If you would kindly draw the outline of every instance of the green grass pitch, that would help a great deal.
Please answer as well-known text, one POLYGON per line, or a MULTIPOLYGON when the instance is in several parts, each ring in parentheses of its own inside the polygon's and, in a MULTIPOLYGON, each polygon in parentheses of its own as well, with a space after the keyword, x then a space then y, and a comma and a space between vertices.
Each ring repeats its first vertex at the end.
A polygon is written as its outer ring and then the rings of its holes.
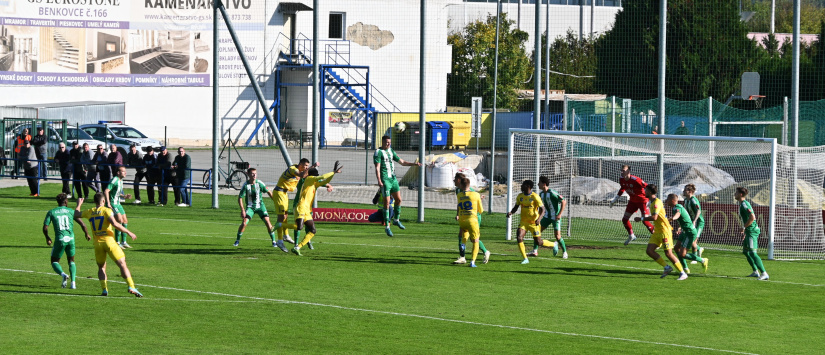
MULTIPOLYGON (((696 264, 689 279, 679 283, 674 275, 660 280, 661 268, 646 256, 641 245, 584 242, 569 238, 569 260, 554 257, 548 248, 526 265, 521 265, 516 244, 504 241, 504 216, 483 216, 482 238, 493 253, 491 262, 474 269, 450 264, 457 256, 457 227, 451 211, 427 210, 427 217, 436 223, 406 222, 407 229, 388 239, 379 225, 318 223, 314 250, 303 249, 303 258, 272 247, 262 222, 253 219, 238 247, 232 247, 239 219, 235 197, 221 196, 221 210, 207 208, 209 195, 195 195, 195 207, 187 208, 125 205, 131 230, 139 236, 125 255, 143 299, 128 295, 113 261, 108 262, 110 296, 100 297, 92 246, 76 226, 78 290, 62 289, 49 264, 49 249, 40 231, 46 211, 56 206, 53 198, 29 198, 25 187, 0 189, 0 347, 3 353, 292 353, 560 353, 714 353, 723 352, 768 354, 821 353, 825 336, 825 262, 765 262, 772 279, 764 283, 744 276, 752 272, 742 254, 709 250, 710 270, 704 275, 696 264)), ((42 195, 57 195, 58 185, 46 184, 42 195)), ((415 208, 404 209, 405 218, 415 218, 415 208)))

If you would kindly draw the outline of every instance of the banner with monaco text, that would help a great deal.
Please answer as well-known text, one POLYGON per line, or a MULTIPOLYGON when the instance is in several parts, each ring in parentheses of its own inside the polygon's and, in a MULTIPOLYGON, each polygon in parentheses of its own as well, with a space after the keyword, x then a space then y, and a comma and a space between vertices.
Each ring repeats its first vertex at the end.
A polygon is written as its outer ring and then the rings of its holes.
MULTIPOLYGON (((213 60, 212 0, 0 0, 0 85, 95 86, 210 86, 213 60)), ((265 27, 265 2, 261 0, 231 0, 223 2, 237 31, 263 31, 265 27)), ((248 80, 232 41, 222 41, 219 47, 221 76, 240 83, 248 80)), ((255 68, 261 65, 264 51, 263 35, 244 36, 243 46, 251 65, 255 68)), ((222 33, 226 28, 221 21, 222 33)))
POLYGON ((313 211, 313 220, 321 222, 335 222, 358 223, 374 223, 369 220, 370 215, 376 212, 376 209, 351 209, 329 208, 315 208, 313 211))

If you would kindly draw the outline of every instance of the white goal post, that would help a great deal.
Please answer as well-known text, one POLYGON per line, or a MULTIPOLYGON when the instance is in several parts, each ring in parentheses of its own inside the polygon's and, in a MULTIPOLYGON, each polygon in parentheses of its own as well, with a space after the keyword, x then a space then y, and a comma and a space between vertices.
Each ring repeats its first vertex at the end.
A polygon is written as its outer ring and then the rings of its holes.
MULTIPOLYGON (((675 193, 683 200, 682 191, 686 184, 693 184, 702 207, 705 225, 698 244, 708 249, 742 251, 737 203, 732 196, 737 186, 747 187, 749 191, 747 199, 753 206, 761 232, 759 239, 760 251, 767 249, 768 259, 825 259, 825 235, 823 231, 823 219, 825 168, 825 147, 794 148, 778 145, 775 138, 753 138, 662 135, 510 129, 507 186, 508 210, 512 208, 524 180, 532 180, 535 185, 534 192, 538 192, 538 178, 546 175, 550 180, 550 187, 565 197, 568 205, 562 216, 562 236, 572 241, 581 240, 611 242, 623 242, 628 234, 621 220, 627 204, 626 193, 612 209, 608 204, 619 190, 620 167, 629 164, 632 174, 659 187, 658 197, 664 201, 668 194, 675 193)), ((650 234, 642 223, 634 222, 632 218, 641 215, 636 211, 630 221, 638 243, 646 243, 650 234)), ((511 240, 519 224, 520 216, 508 217, 507 240, 511 240)), ((553 239, 552 227, 542 233, 543 238, 553 239)), ((528 234, 524 241, 529 243, 531 238, 528 234)))

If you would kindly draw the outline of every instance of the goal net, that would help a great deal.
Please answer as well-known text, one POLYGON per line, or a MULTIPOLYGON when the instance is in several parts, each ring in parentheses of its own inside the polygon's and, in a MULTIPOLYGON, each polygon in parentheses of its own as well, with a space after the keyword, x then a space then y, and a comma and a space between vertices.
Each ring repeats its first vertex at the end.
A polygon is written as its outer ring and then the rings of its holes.
MULTIPOLYGON (((610 202, 620 189, 619 181, 621 166, 631 166, 631 174, 660 187, 657 197, 663 200, 670 194, 677 194, 682 204, 684 185, 693 184, 696 188, 695 195, 701 203, 705 225, 699 240, 700 247, 741 252, 741 224, 734 195, 736 187, 743 186, 749 189, 748 201, 752 204, 761 233, 759 240, 760 252, 766 252, 771 259, 825 259, 825 236, 823 232, 823 182, 825 178, 825 147, 807 148, 793 148, 777 145, 776 139, 655 135, 510 129, 508 179, 508 209, 513 207, 523 181, 532 180, 535 184, 534 192, 538 192, 539 176, 548 176, 552 188, 567 200, 567 207, 562 216, 562 236, 570 240, 621 242, 626 240, 628 233, 621 221, 629 200, 626 192, 611 209, 610 202)), ((632 221, 642 213, 637 210, 630 219, 633 231, 637 237, 635 244, 646 244, 651 234, 642 223, 632 221)), ((508 240, 514 238, 521 217, 517 214, 509 219, 508 240)), ((545 238, 552 238, 552 228, 541 235, 545 238)))

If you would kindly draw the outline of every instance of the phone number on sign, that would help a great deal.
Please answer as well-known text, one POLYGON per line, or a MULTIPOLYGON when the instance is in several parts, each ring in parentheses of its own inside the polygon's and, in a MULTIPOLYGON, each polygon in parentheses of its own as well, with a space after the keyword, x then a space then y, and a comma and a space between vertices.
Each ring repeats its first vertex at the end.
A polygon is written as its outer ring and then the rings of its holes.
POLYGON ((63 16, 67 17, 71 16, 76 17, 88 17, 103 18, 107 17, 107 10, 103 9, 93 9, 71 8, 54 8, 40 7, 37 15, 50 16, 63 16))

